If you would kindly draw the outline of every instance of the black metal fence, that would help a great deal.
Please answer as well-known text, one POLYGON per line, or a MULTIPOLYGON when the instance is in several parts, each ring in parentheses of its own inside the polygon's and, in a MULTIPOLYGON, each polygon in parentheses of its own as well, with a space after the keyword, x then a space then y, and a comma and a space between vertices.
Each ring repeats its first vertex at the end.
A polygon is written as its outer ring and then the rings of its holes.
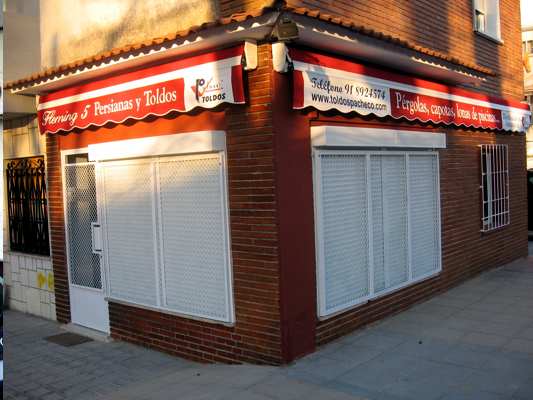
POLYGON ((9 223, 10 250, 41 255, 50 255, 49 244, 48 215, 44 159, 40 157, 11 160, 7 163, 6 170, 7 203, 9 223))

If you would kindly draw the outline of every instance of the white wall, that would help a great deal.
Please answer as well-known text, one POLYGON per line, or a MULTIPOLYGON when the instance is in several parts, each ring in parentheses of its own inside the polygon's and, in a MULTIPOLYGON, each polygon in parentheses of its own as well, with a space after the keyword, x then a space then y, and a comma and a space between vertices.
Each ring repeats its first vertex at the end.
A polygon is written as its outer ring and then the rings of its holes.
POLYGON ((9 81, 21 78, 32 74, 40 70, 40 36, 39 13, 39 0, 4 0, 4 14, 5 50, 9 57, 5 67, 5 80, 9 81))
POLYGON ((218 15, 218 0, 152 0, 148 1, 132 0, 40 0, 41 26, 41 68, 47 68, 67 63, 118 47, 160 37, 216 19, 218 15))
MULTIPOLYGON (((40 70, 41 61, 40 42, 39 5, 39 0, 4 0, 4 50, 8 56, 5 66, 4 77, 6 82, 28 76, 40 70)), ((6 92, 4 99, 4 110, 6 117, 28 114, 29 113, 36 113, 35 101, 32 97, 16 95, 6 92)))

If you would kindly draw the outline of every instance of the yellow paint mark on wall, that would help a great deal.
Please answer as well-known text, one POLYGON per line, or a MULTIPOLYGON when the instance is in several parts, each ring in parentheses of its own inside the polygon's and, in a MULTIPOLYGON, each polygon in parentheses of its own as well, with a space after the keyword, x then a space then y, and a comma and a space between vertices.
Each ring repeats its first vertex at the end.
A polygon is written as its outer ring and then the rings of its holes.
POLYGON ((54 291, 54 278, 53 273, 49 272, 48 275, 48 286, 50 291, 54 291))
POLYGON ((40 271, 37 275, 37 282, 39 289, 42 289, 45 285, 47 282, 46 276, 41 272, 40 271))

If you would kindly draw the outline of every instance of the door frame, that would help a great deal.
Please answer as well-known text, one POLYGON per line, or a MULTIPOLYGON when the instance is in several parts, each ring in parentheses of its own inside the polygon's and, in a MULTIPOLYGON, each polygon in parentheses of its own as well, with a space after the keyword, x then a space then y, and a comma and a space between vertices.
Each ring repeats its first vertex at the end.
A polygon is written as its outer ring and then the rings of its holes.
MULTIPOLYGON (((64 150, 60 150, 61 164, 62 192, 64 225, 66 262, 69 290, 70 314, 71 323, 85 327, 85 325, 80 324, 75 321, 72 305, 75 303, 72 288, 89 293, 94 293, 96 299, 96 294, 101 294, 103 300, 105 305, 105 325, 102 330, 92 327, 87 328, 100 331, 109 334, 110 332, 109 313, 107 297, 107 277, 105 271, 103 255, 100 255, 100 263, 101 289, 86 287, 72 283, 70 268, 69 231, 67 225, 68 224, 67 211, 67 195, 65 174, 66 156, 77 154, 89 154, 88 147, 74 149, 64 150)), ((97 162, 89 162, 95 164, 95 196, 98 221, 101 221, 101 212, 100 208, 101 202, 98 196, 98 185, 97 162)))

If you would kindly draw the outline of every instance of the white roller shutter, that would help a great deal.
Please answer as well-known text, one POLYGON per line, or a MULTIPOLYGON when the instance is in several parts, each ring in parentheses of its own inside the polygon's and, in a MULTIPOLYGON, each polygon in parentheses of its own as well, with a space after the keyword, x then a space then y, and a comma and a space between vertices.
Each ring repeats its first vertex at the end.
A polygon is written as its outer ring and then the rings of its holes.
POLYGON ((329 313, 356 303, 369 294, 368 236, 367 231, 368 224, 367 205, 366 160, 365 155, 348 155, 344 154, 334 155, 325 154, 320 156, 321 177, 320 182, 320 200, 322 205, 323 223, 319 228, 322 233, 322 244, 321 248, 324 266, 324 312, 329 313))
POLYGON ((184 313, 213 319, 226 321, 231 318, 230 293, 229 259, 226 229, 227 225, 224 202, 225 195, 222 154, 215 154, 174 157, 170 159, 162 159, 158 164, 159 173, 160 207, 163 266, 164 304, 167 308, 184 313))
POLYGON ((407 195, 406 178, 405 155, 370 155, 371 171, 371 184, 373 243, 374 279, 374 291, 379 292, 394 287, 407 281, 409 276, 408 271, 407 213, 407 195))
POLYGON ((317 234, 317 264, 319 314, 323 316, 329 315, 432 275, 440 270, 440 222, 438 168, 438 156, 433 152, 330 150, 316 149, 314 169, 315 177, 315 202, 317 234))
POLYGON ((113 299, 199 317, 228 322, 234 320, 231 287, 231 266, 229 245, 225 167, 223 151, 208 154, 147 158, 124 161, 105 161, 98 164, 101 171, 105 234, 105 253, 109 278, 109 296, 113 299))
POLYGON ((411 257, 413 278, 418 278, 432 273, 440 269, 440 235, 438 185, 438 161, 436 155, 409 155, 409 177, 411 236, 411 257))
POLYGON ((104 196, 107 248, 107 257, 109 268, 109 285, 111 297, 146 305, 157 305, 157 293, 154 239, 155 235, 155 217, 153 203, 153 190, 154 186, 152 165, 146 161, 119 162, 103 163, 102 167, 104 191, 104 196))
POLYGON ((371 156, 371 201, 372 223, 372 240, 374 292, 380 292, 386 288, 385 248, 384 227, 383 188, 382 163, 380 156, 371 156))
POLYGON ((405 156, 401 155, 381 155, 382 171, 383 213, 384 251, 385 277, 385 287, 388 288, 394 287, 406 282, 409 278, 408 265, 407 211, 407 196, 406 175, 405 156))

